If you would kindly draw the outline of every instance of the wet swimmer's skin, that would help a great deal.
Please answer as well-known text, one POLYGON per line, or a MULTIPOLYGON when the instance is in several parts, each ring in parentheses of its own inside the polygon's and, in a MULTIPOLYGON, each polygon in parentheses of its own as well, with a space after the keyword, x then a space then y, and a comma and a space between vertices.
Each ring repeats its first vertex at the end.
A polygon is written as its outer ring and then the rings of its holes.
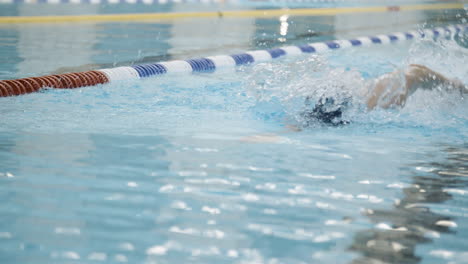
POLYGON ((419 89, 430 90, 440 87, 446 87, 449 91, 450 89, 457 90, 464 95, 468 92, 467 88, 459 79, 450 79, 439 73, 432 70, 425 66, 416 64, 411 64, 406 70, 402 71, 398 70, 384 75, 376 79, 373 88, 367 96, 366 103, 369 110, 379 107, 386 109, 392 107, 404 106, 408 97, 419 89))
MULTIPOLYGON (((385 109, 390 108, 403 107, 410 96, 419 89, 430 90, 440 87, 446 88, 448 90, 454 90, 458 91, 462 94, 468 94, 468 89, 459 79, 451 79, 446 77, 440 73, 436 72, 425 66, 416 64, 411 64, 408 68, 385 74, 372 81, 371 87, 368 92, 364 94, 366 106, 369 111, 377 108, 381 108, 385 109)), ((311 126, 316 123, 332 126, 341 126, 351 122, 342 119, 343 113, 349 105, 351 100, 348 98, 337 100, 331 97, 324 97, 319 99, 313 108, 302 111, 301 116, 304 120, 302 128, 311 126)), ((280 142, 283 137, 273 134, 265 134, 251 137, 246 137, 241 141, 252 142, 280 142)), ((300 131, 301 128, 293 126, 288 126, 288 131, 300 131)), ((309 96, 305 101, 306 106, 311 105, 309 96)))

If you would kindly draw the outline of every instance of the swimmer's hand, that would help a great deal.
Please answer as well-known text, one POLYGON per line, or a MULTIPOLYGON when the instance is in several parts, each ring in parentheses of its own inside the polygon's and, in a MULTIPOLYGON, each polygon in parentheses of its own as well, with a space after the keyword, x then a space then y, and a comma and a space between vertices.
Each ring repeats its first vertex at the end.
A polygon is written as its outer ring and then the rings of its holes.
POLYGON ((450 80, 450 85, 454 87, 454 89, 459 90, 462 95, 464 94, 468 94, 468 87, 460 80, 456 78, 450 80))
POLYGON ((409 91, 409 95, 415 92, 417 88, 431 90, 437 87, 442 86, 449 90, 452 89, 459 91, 463 94, 468 92, 467 88, 462 81, 456 78, 449 78, 425 66, 417 64, 411 64, 407 70, 405 74, 406 79, 407 83, 407 88, 409 91))

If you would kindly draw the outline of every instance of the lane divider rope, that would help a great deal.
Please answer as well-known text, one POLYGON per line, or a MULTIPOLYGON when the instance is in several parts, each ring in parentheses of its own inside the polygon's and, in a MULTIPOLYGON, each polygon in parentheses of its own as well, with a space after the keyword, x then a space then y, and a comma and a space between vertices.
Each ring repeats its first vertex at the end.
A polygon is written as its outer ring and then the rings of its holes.
POLYGON ((297 56, 353 47, 362 47, 374 45, 390 44, 402 41, 426 38, 453 38, 458 35, 465 34, 468 30, 468 24, 459 24, 442 27, 436 27, 431 29, 415 30, 404 32, 397 32, 390 34, 382 34, 374 36, 368 36, 345 40, 337 40, 322 42, 317 42, 304 45, 290 46, 265 50, 260 50, 248 51, 244 53, 231 55, 221 55, 195 59, 167 61, 158 63, 119 67, 82 72, 9 80, 0 81, 0 97, 14 96, 24 94, 36 92, 42 88, 50 88, 69 89, 90 86, 123 80, 129 80, 173 73, 213 72, 221 68, 232 67, 268 61, 279 58, 297 56))
POLYGON ((287 9, 236 10, 228 11, 192 12, 153 13, 125 14, 80 15, 60 16, 0 16, 0 23, 8 24, 19 23, 47 23, 70 22, 87 22, 134 21, 157 20, 197 18, 232 17, 278 17, 283 15, 296 16, 332 16, 341 14, 364 13, 376 13, 391 12, 412 11, 452 9, 464 9, 463 3, 453 3, 451 4, 428 4, 414 5, 392 6, 347 7, 333 8, 309 8, 287 9))

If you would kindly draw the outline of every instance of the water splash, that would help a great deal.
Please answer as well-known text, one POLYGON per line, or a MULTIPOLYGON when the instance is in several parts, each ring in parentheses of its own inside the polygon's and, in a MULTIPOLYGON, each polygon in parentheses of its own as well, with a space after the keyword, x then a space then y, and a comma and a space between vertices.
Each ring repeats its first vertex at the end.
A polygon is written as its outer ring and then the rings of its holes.
POLYGON ((460 41, 444 39, 437 40, 423 39, 406 46, 394 46, 384 50, 380 47, 379 53, 367 52, 367 49, 357 49, 341 51, 331 54, 316 55, 297 61, 262 63, 254 66, 247 75, 248 95, 257 99, 257 104, 250 109, 263 120, 272 120, 285 124, 292 124, 301 126, 305 122, 302 113, 305 109, 313 107, 322 98, 334 98, 337 105, 345 103, 349 106, 343 114, 343 119, 350 120, 355 123, 377 125, 427 126, 437 128, 466 126, 467 120, 465 116, 468 111, 465 95, 460 96, 460 92, 443 86, 430 91, 418 91, 411 96, 404 107, 395 109, 368 111, 364 103, 365 97, 372 85, 373 78, 393 70, 403 70, 411 64, 419 64, 424 65, 437 71, 449 78, 456 78, 464 83, 468 83, 468 69, 465 64, 468 53, 467 49, 459 45, 460 41), (364 65, 363 61, 373 66, 364 65), (369 53, 375 55, 370 58, 369 53))

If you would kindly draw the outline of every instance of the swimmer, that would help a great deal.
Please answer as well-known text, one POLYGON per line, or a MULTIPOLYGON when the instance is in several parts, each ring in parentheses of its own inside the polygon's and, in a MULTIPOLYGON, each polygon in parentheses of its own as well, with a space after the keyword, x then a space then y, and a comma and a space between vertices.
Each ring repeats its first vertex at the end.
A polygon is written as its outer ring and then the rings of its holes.
MULTIPOLYGON (((403 107, 407 101, 408 97, 419 89, 427 90, 431 90, 442 87, 448 90, 452 90, 459 91, 462 95, 468 93, 468 89, 459 79, 451 79, 422 65, 415 64, 411 64, 406 70, 399 70, 385 74, 370 82, 369 89, 362 94, 366 106, 369 111, 379 107, 385 109, 392 108, 403 107)), ((349 121, 341 119, 343 112, 350 104, 350 98, 345 98, 340 100, 330 97, 321 97, 312 109, 311 97, 307 97, 305 103, 307 109, 300 114, 304 122, 299 126, 287 125, 287 131, 299 131, 304 127, 308 127, 318 123, 334 126, 338 126, 350 123, 349 121)), ((246 142, 276 142, 286 139, 275 134, 265 134, 242 138, 246 142)))
MULTIPOLYGON (((450 79, 422 65, 412 64, 405 70, 398 70, 384 75, 372 81, 369 89, 363 94, 368 111, 379 107, 385 109, 390 108, 403 107, 409 96, 419 89, 430 90, 440 87, 444 87, 448 90, 456 90, 463 94, 467 93, 468 89, 462 82, 457 79, 450 79)), ((349 104, 350 99, 336 100, 331 97, 325 97, 318 100, 313 109, 308 109, 302 112, 301 115, 305 121, 304 126, 306 127, 318 122, 324 124, 337 126, 349 123, 350 122, 341 119, 344 110, 349 104)), ((306 98, 306 106, 310 104, 310 98, 306 98)))

